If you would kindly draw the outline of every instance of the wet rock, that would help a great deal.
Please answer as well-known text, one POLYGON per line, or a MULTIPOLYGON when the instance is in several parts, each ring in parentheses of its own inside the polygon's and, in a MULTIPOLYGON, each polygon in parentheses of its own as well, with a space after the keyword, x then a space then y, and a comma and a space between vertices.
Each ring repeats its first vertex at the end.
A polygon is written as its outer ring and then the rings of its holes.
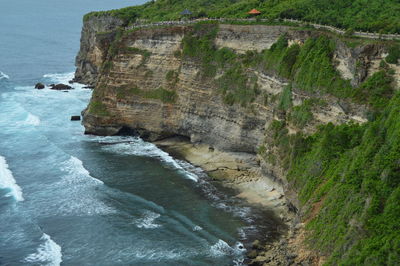
POLYGON ((256 250, 251 250, 247 255, 248 258, 252 259, 256 258, 258 254, 256 250))
POLYGON ((80 121, 81 119, 81 117, 79 116, 71 116, 71 121, 80 121))
POLYGON ((45 85, 41 83, 37 83, 35 86, 35 89, 44 89, 45 87, 45 85))
POLYGON ((50 89, 55 90, 62 90, 60 91, 67 90, 72 90, 73 88, 71 86, 63 84, 51 84, 50 87, 50 89))
POLYGON ((255 240, 252 244, 252 248, 255 249, 259 250, 263 248, 259 240, 255 240))

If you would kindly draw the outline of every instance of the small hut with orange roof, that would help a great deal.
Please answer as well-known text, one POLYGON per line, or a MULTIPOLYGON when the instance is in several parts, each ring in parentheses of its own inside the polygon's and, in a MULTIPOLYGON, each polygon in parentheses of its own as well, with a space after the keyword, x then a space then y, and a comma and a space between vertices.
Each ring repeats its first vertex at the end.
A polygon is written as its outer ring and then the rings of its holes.
POLYGON ((253 9, 247 13, 251 16, 257 16, 261 14, 261 12, 256 9, 253 9))

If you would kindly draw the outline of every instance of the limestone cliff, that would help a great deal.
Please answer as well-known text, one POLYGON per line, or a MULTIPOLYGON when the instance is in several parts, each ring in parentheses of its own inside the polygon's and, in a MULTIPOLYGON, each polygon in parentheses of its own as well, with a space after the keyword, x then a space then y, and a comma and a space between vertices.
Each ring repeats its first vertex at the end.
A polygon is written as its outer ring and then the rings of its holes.
MULTIPOLYGON (((213 78, 205 78, 201 73, 201 62, 177 55, 182 51, 182 40, 191 27, 175 26, 167 28, 142 29, 124 33, 112 55, 110 49, 122 23, 116 19, 105 16, 91 19, 85 23, 82 33, 81 49, 77 58, 76 80, 96 86, 91 105, 96 106, 92 110, 104 108, 104 114, 86 111, 84 123, 88 134, 110 135, 118 133, 122 128, 130 128, 136 130, 143 137, 152 140, 178 135, 189 137, 194 142, 202 142, 224 150, 255 152, 264 139, 265 130, 273 119, 279 118, 279 113, 274 102, 265 104, 264 99, 269 96, 277 97, 286 85, 285 80, 270 74, 254 70, 261 96, 254 100, 250 106, 243 107, 238 104, 230 105, 224 104, 213 78), (146 92, 158 90, 155 94, 169 91, 174 94, 174 101, 165 101, 138 93, 128 91, 133 88, 146 92)), ((301 43, 316 32, 294 30, 283 26, 256 26, 220 25, 215 41, 217 47, 228 47, 239 53, 254 50, 260 51, 271 47, 283 33, 287 33, 291 41, 301 43)), ((339 100, 329 96, 323 96, 329 104, 319 108, 314 121, 301 129, 289 126, 294 131, 303 130, 312 132, 316 124, 329 122, 342 123, 351 120, 359 122, 365 121, 364 109, 348 104, 342 104, 339 100)), ((346 78, 351 78, 356 85, 366 74, 365 68, 355 70, 357 58, 371 57, 371 53, 363 54, 366 48, 355 50, 345 49, 337 51, 338 67, 346 78)), ((292 97, 295 105, 299 105, 310 96, 294 89, 292 97)))

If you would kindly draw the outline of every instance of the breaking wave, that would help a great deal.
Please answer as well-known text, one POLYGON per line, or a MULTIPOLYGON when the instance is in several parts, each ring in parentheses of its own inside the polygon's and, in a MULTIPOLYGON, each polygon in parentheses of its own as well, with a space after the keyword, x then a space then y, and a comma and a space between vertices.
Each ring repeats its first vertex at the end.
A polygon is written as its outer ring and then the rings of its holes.
POLYGON ((5 79, 10 79, 10 77, 6 74, 1 71, 0 72, 0 80, 5 79))
POLYGON ((23 201, 24 199, 22 195, 22 190, 18 185, 15 180, 11 171, 9 170, 8 165, 5 158, 1 156, 0 157, 0 188, 4 189, 8 189, 10 191, 5 195, 10 197, 11 196, 17 201, 23 201))
POLYGON ((53 82, 59 83, 68 84, 70 80, 72 80, 74 77, 74 72, 69 72, 71 73, 63 73, 45 74, 43 77, 48 79, 53 82))
POLYGON ((36 253, 31 254, 25 258, 25 262, 39 263, 41 265, 53 266, 57 266, 61 264, 62 260, 62 256, 61 247, 55 242, 51 239, 49 235, 45 234, 43 234, 41 238, 42 241, 44 241, 38 248, 36 252, 36 253))
POLYGON ((69 160, 65 162, 61 168, 61 170, 62 170, 68 173, 70 178, 71 183, 76 182, 74 181, 80 182, 82 181, 81 177, 86 177, 87 179, 100 184, 104 184, 103 181, 102 181, 91 176, 88 170, 83 166, 83 162, 77 158, 73 156, 69 159, 69 160))
POLYGON ((243 255, 246 251, 243 244, 239 242, 235 243, 232 248, 229 244, 224 241, 220 239, 217 243, 211 246, 210 250, 210 254, 215 257, 223 256, 228 255, 243 255))

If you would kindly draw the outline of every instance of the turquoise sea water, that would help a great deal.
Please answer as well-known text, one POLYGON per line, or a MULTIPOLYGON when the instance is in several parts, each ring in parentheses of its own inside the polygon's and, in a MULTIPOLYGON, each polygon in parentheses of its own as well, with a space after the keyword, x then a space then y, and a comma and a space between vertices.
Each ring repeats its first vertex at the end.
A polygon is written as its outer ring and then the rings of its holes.
POLYGON ((93 10, 104 10, 137 4, 144 1, 108 0, 18 0, 2 0, 0 12, 0 265, 232 265, 241 263, 247 242, 256 236, 272 230, 262 212, 252 208, 231 196, 231 192, 212 183, 202 171, 185 162, 176 160, 153 145, 132 137, 103 137, 85 136, 83 127, 77 122, 69 122, 70 115, 78 115, 86 106, 92 93, 79 84, 73 84, 76 89, 67 93, 57 91, 32 89, 35 83, 67 83, 73 76, 75 56, 78 52, 82 15, 93 10), (264 226, 256 226, 263 219, 264 226))

